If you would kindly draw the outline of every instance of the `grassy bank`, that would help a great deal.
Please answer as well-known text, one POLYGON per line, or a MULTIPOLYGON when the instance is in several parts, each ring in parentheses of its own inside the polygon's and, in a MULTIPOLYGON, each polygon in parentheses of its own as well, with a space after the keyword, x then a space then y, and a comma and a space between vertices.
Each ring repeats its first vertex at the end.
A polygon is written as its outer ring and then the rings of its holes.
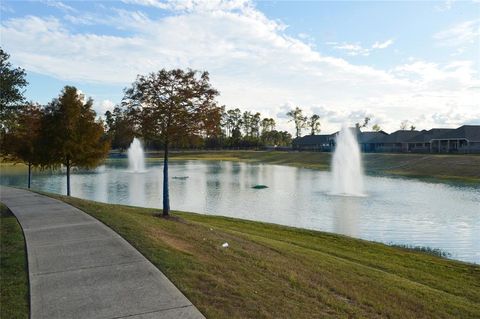
MULTIPOLYGON (((465 182, 472 182, 476 183, 480 182, 480 155, 402 154, 387 154, 367 153, 363 155, 364 166, 367 173, 371 175, 386 175, 412 177, 427 179, 432 179, 465 182)), ((176 159, 226 160, 231 161, 246 161, 295 166, 324 170, 330 170, 331 153, 309 152, 242 151, 217 151, 209 152, 204 151, 200 152, 179 152, 171 154, 171 158, 176 159)), ((153 156, 162 156, 153 152, 153 156)))
POLYGON ((0 203, 0 318, 28 318, 29 314, 27 266, 24 237, 20 225, 14 216, 4 205, 0 203))
POLYGON ((175 212, 176 218, 168 220, 156 217, 157 210, 106 204, 55 195, 51 195, 80 208, 108 225, 129 241, 169 277, 208 318, 309 318, 332 317, 395 318, 480 318, 480 267, 440 258, 423 253, 350 238, 337 235, 227 218, 175 212), (229 248, 221 248, 226 241, 229 248))

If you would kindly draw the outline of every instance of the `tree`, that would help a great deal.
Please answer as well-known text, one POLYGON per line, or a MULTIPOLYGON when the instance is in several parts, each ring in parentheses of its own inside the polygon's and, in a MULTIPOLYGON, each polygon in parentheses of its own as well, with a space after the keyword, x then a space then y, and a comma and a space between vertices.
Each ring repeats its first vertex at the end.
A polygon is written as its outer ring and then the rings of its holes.
POLYGON ((262 135, 262 142, 266 145, 283 146, 287 146, 291 145, 291 141, 292 137, 291 134, 286 131, 282 131, 272 130, 270 131, 264 132, 262 135))
POLYGON ((320 118, 321 117, 316 114, 314 114, 308 119, 308 123, 307 124, 310 129, 310 134, 313 135, 317 134, 318 133, 321 131, 320 127, 321 125, 319 121, 320 118))
POLYGON ((361 124, 357 122, 355 125, 357 129, 366 128, 371 119, 370 117, 365 117, 364 120, 363 124, 359 125, 361 124))
POLYGON ((261 121, 262 135, 267 132, 273 131, 275 128, 275 124, 276 126, 275 120, 272 118, 265 118, 261 121))
POLYGON ((242 115, 242 124, 245 136, 250 137, 252 134, 252 127, 253 115, 251 112, 247 111, 245 111, 242 115))
POLYGON ((257 112, 258 113, 253 114, 253 115, 251 118, 251 129, 250 129, 252 137, 254 137, 258 139, 260 134, 260 130, 261 114, 257 112))
POLYGON ((295 123, 296 135, 297 138, 301 136, 301 132, 303 128, 305 128, 307 117, 303 115, 303 111, 298 107, 297 107, 293 110, 289 111, 286 115, 292 118, 291 119, 290 121, 292 121, 295 123))
POLYGON ((236 107, 236 109, 227 111, 228 118, 228 122, 230 127, 230 137, 231 137, 235 140, 237 140, 241 138, 241 128, 243 124, 242 119, 242 114, 240 109, 236 107))
POLYGON ((210 129, 208 126, 213 124, 207 119, 217 112, 221 115, 221 108, 216 105, 215 98, 219 93, 210 85, 208 72, 201 72, 190 70, 185 71, 180 69, 168 70, 163 70, 143 76, 139 75, 130 88, 125 90, 124 103, 129 109, 136 110, 140 116, 154 124, 149 127, 150 132, 143 132, 143 134, 151 134, 161 138, 164 146, 163 191, 163 215, 168 217, 170 210, 168 174, 168 153, 170 144, 179 139, 194 135, 201 134, 210 129))
POLYGON ((28 167, 28 188, 31 188, 31 176, 32 166, 38 166, 43 164, 42 155, 43 148, 40 141, 41 141, 42 127, 44 117, 44 113, 40 106, 34 103, 30 103, 21 108, 21 109, 17 115, 17 118, 15 127, 11 127, 8 133, 8 145, 9 159, 21 162, 26 163, 28 167))
POLYGON ((381 127, 377 124, 374 124, 372 127, 372 129, 376 132, 377 132, 381 131, 381 127))
POLYGON ((24 97, 24 87, 26 87, 28 83, 25 78, 26 74, 24 70, 20 68, 13 68, 11 64, 8 60, 10 56, 0 47, 0 126, 0 149, 3 155, 6 151, 5 146, 5 136, 6 132, 15 125, 15 118, 19 111, 18 109, 24 105, 25 98, 24 97))
POLYGON ((107 156, 109 148, 109 143, 104 138, 104 128, 102 122, 95 120, 96 115, 92 108, 93 104, 93 99, 85 100, 84 95, 79 92, 75 87, 70 86, 66 86, 61 93, 59 97, 53 100, 46 108, 44 132, 43 136, 45 148, 45 154, 49 155, 43 160, 47 166, 55 167, 61 164, 65 166, 67 178, 67 195, 70 196, 70 171, 72 167, 89 168, 95 167, 107 156))
POLYGON ((228 138, 229 137, 231 136, 232 127, 230 122, 229 119, 228 111, 227 111, 224 106, 222 109, 221 119, 221 123, 222 131, 224 132, 224 136, 228 138))
POLYGON ((135 135, 134 129, 134 125, 120 107, 116 106, 112 112, 106 110, 105 116, 105 120, 107 128, 107 134, 111 142, 111 148, 123 151, 127 149, 131 143, 135 135))
POLYGON ((400 126, 400 130, 406 130, 408 125, 408 120, 405 120, 401 122, 400 126))
POLYGON ((410 128, 411 131, 413 131, 417 128, 413 125, 411 125, 410 128))

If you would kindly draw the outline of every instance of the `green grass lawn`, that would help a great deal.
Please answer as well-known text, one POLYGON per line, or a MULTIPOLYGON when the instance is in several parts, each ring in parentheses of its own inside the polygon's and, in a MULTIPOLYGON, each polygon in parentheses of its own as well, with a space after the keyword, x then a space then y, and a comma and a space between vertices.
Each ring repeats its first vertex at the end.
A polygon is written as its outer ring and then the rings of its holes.
POLYGON ((154 216, 160 211, 151 209, 105 204, 57 195, 50 195, 78 207, 105 223, 125 238, 167 275, 208 318, 451 318, 480 318, 480 266, 449 260, 423 253, 327 233, 304 230, 262 223, 174 211, 175 218, 165 219, 154 216), (224 242, 229 244, 229 248, 221 248, 224 242))
POLYGON ((28 280, 27 265, 24 239, 22 231, 16 219, 8 209, 4 205, 0 203, 0 318, 10 319, 17 318, 29 318, 29 305, 28 280))
MULTIPOLYGON (((364 166, 367 173, 371 175, 387 175, 413 177, 419 178, 465 182, 480 183, 480 155, 412 154, 363 153, 364 166)), ((324 170, 330 170, 331 153, 313 152, 287 152, 265 151, 199 151, 197 152, 173 152, 170 158, 182 160, 190 159, 211 160, 248 161, 283 165, 287 165, 324 170)), ((151 153, 155 157, 162 157, 161 153, 151 153)))

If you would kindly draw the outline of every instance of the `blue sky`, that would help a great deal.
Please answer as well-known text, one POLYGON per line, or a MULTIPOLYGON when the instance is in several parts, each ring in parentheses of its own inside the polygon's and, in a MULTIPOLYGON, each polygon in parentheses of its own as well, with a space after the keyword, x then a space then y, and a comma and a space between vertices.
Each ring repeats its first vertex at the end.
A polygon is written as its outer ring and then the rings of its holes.
POLYGON ((480 82, 478 73, 480 50, 480 3, 475 1, 405 1, 399 2, 327 1, 193 1, 124 0, 119 1, 1 1, 1 45, 11 56, 11 62, 27 70, 30 84, 26 92, 29 99, 45 104, 57 96, 64 85, 74 85, 94 99, 97 113, 101 114, 122 99, 122 90, 134 80, 136 75, 173 67, 191 68, 210 71, 213 84, 222 92, 218 100, 228 107, 259 111, 265 116, 278 117, 279 128, 291 130, 291 125, 286 122, 284 114, 293 106, 301 106, 307 114, 317 113, 321 116, 324 133, 334 131, 343 123, 352 124, 367 116, 388 131, 396 130, 402 121, 407 120, 419 127, 452 127, 466 123, 480 124, 480 82))

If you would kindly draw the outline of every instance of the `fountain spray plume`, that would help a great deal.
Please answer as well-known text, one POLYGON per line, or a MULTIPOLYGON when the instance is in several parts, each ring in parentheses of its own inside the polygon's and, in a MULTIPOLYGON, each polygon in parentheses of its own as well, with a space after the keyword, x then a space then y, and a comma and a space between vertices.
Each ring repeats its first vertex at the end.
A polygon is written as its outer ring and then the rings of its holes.
POLYGON ((357 141, 355 132, 344 124, 341 130, 336 137, 336 145, 332 160, 332 194, 346 196, 365 196, 363 178, 363 170, 359 145, 357 141))
POLYGON ((129 171, 134 172, 146 172, 145 165, 144 152, 143 148, 139 139, 135 138, 134 138, 128 150, 129 170, 129 171))

